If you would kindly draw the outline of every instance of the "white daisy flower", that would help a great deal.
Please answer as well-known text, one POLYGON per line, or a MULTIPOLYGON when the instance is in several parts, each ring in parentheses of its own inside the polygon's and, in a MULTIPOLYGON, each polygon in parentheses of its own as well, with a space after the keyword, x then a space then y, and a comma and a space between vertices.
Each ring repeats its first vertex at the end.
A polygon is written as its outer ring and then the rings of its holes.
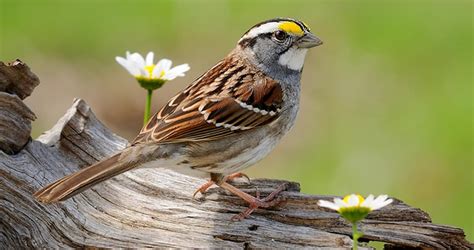
POLYGON ((142 86, 147 89, 152 90, 156 89, 162 86, 165 82, 185 75, 184 73, 190 69, 189 64, 183 64, 173 67, 172 67, 172 61, 168 59, 162 59, 155 64, 154 62, 154 52, 149 52, 144 59, 144 57, 138 53, 131 53, 127 51, 125 58, 121 57, 115 57, 116 61, 121 65, 132 75, 137 79, 142 86))
POLYGON ((345 196, 343 199, 338 198, 334 198, 333 202, 322 200, 318 201, 319 206, 328 208, 340 212, 341 216, 354 223, 363 219, 368 215, 371 211, 379 209, 389 204, 394 201, 391 199, 386 199, 389 197, 386 195, 381 195, 376 198, 372 195, 369 195, 365 200, 362 196, 354 194, 345 196))

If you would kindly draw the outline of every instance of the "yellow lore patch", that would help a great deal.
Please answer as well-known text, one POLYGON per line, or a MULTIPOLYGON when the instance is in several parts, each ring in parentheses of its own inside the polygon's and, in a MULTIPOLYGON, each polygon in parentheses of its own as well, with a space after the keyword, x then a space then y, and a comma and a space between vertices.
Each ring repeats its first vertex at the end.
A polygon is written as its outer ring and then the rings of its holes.
POLYGON ((284 31, 288 33, 292 33, 298 35, 303 35, 304 33, 304 32, 299 25, 293 22, 287 21, 285 22, 281 22, 283 23, 279 24, 279 28, 284 31))

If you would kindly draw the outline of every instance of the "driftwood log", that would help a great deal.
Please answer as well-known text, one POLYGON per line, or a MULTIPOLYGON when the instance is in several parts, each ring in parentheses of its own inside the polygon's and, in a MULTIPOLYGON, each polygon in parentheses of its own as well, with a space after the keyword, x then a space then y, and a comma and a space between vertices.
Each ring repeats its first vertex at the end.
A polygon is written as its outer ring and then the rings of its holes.
MULTIPOLYGON (((111 132, 96 118, 91 109, 83 100, 77 99, 72 106, 53 128, 34 140, 30 138, 31 122, 36 117, 21 100, 28 96, 40 81, 20 60, 10 64, 0 64, 0 248, 118 247, 130 248, 141 247, 256 248, 315 248, 319 247, 340 248, 350 248, 352 243, 350 226, 334 212, 317 207, 318 199, 331 199, 331 196, 301 194, 297 183, 290 183, 287 191, 282 194, 286 199, 282 206, 269 210, 258 210, 248 219, 238 222, 230 222, 231 217, 245 208, 246 204, 236 197, 218 188, 211 189, 207 195, 196 200, 192 199, 192 194, 205 180, 185 176, 168 170, 140 169, 120 175, 60 204, 41 204, 33 199, 32 193, 43 186, 92 163, 126 146, 127 141, 111 132)), ((385 242, 387 248, 472 248, 472 244, 466 241, 463 230, 454 227, 433 224, 428 214, 417 208, 410 207, 398 199, 392 204, 380 211, 376 211, 360 224, 365 234, 361 240, 385 242)), ((235 184, 255 195, 257 187, 263 196, 284 181, 260 179, 247 184, 243 182, 235 184)))

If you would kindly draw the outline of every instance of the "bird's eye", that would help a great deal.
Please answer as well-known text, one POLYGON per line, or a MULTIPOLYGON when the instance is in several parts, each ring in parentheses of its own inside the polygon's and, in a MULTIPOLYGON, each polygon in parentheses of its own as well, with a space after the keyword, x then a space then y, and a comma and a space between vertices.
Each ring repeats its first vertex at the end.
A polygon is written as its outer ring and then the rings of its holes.
POLYGON ((284 41, 288 36, 288 34, 286 32, 279 30, 275 32, 274 35, 275 39, 277 39, 279 41, 284 41))

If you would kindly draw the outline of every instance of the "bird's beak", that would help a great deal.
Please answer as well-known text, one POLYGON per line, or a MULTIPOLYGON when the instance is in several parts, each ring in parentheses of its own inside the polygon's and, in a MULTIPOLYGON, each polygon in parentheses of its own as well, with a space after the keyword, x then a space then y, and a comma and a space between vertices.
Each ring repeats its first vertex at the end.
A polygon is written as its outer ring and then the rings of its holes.
POLYGON ((301 38, 297 40, 296 45, 300 48, 310 48, 321 45, 323 44, 322 40, 317 37, 313 34, 309 32, 306 32, 301 38))

